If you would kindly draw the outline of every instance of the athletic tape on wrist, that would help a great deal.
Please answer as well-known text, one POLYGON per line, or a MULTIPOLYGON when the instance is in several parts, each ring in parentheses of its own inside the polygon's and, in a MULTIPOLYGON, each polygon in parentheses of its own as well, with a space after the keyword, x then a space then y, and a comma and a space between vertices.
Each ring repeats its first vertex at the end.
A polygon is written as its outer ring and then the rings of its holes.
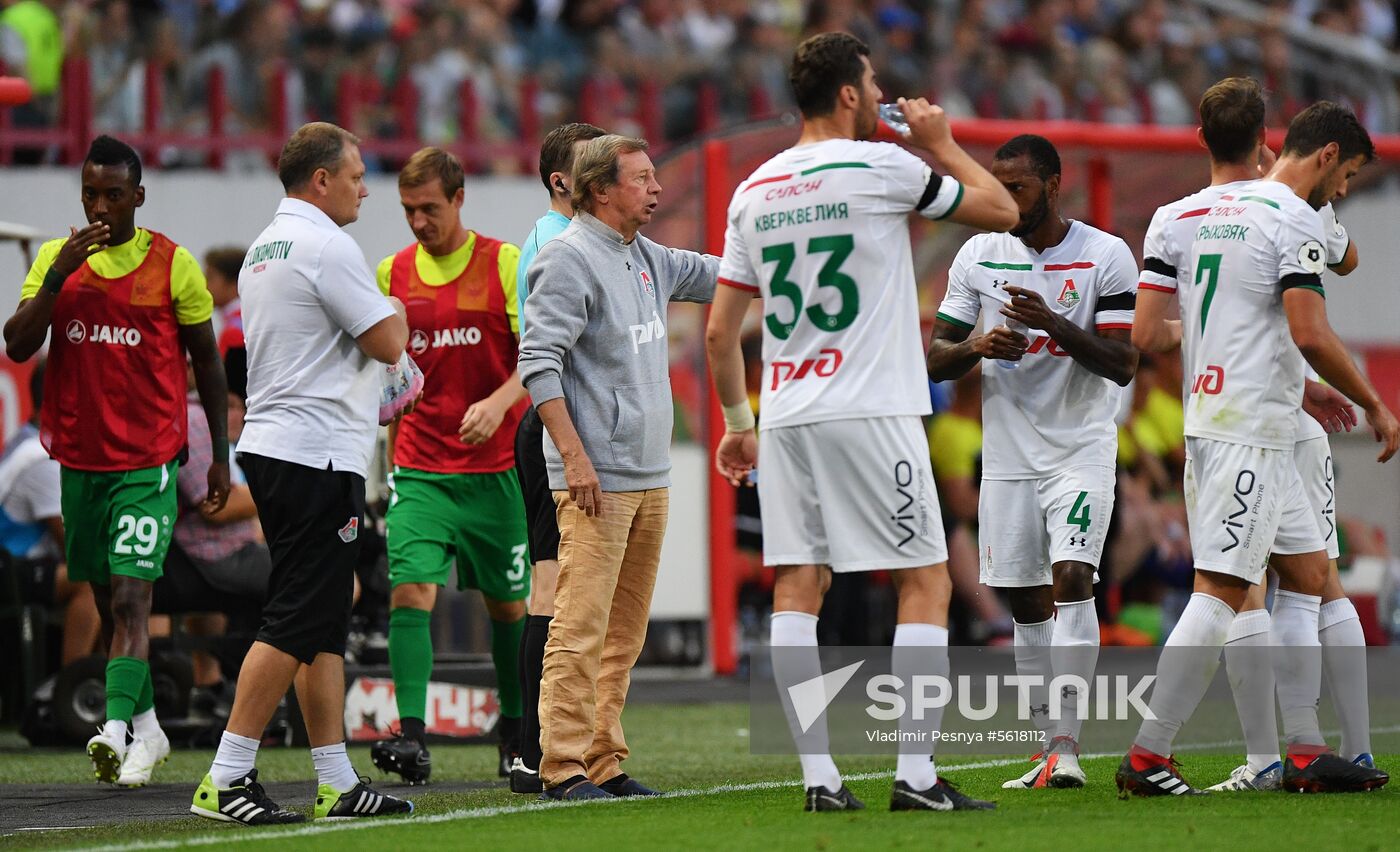
POLYGON ((755 418, 752 410, 747 400, 734 405, 722 405, 723 418, 728 432, 740 433, 752 430, 755 425, 755 418))

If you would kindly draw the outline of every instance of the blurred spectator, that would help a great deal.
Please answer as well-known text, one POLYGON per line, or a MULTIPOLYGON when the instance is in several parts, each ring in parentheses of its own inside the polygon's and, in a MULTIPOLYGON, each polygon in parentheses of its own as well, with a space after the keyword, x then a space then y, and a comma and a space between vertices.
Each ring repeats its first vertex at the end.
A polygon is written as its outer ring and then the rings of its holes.
POLYGON ((92 653, 97 646, 101 625, 90 584, 69 582, 64 561, 65 532, 61 515, 59 462, 51 459, 39 440, 38 418, 42 399, 44 363, 41 359, 31 372, 30 389, 33 417, 14 435, 9 438, 0 457, 0 548, 23 563, 10 564, 9 570, 25 571, 27 575, 24 584, 37 601, 63 607, 65 614, 61 658, 64 665, 92 653))
MULTIPOLYGON (((513 146, 522 127, 522 81, 529 74, 536 127, 582 118, 633 134, 658 122, 669 141, 684 141, 711 115, 702 86, 716 86, 723 125, 769 116, 790 106, 785 70, 797 37, 817 31, 846 30, 867 41, 877 57, 887 97, 931 94, 953 116, 1191 125, 1203 86, 1225 74, 1255 75, 1270 91, 1270 120, 1283 125, 1303 104, 1324 97, 1352 105, 1372 132, 1400 131, 1400 97, 1391 71, 1397 38, 1395 8, 1382 0, 1297 0, 1269 3, 1275 12, 1260 23, 1232 17, 1211 7, 1160 0, 755 0, 458 0, 450 3, 401 0, 12 0, 0 15, 0 61, 35 81, 36 102, 11 111, 17 125, 53 124, 62 58, 85 49, 92 66, 96 127, 131 132, 142 125, 146 63, 161 69, 164 127, 198 133, 207 125, 209 71, 222 68, 229 110, 225 133, 257 132, 309 118, 338 120, 366 139, 412 135, 425 142, 453 143, 465 140, 463 83, 472 84, 476 135, 494 154, 468 161, 476 173, 522 168, 513 146)), ((395 163, 369 158, 370 168, 391 168, 395 163)))

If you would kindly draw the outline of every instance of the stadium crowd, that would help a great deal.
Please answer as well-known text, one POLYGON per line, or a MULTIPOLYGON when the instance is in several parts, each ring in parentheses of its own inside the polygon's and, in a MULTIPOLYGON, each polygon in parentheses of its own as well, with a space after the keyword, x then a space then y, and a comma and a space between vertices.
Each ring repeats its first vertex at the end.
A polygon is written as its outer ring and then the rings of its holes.
MULTIPOLYGON (((160 67, 163 130, 208 131, 207 81, 211 68, 222 69, 228 90, 227 134, 272 129, 272 82, 286 73, 285 127, 313 120, 339 120, 364 139, 413 137, 438 145, 462 140, 460 88, 470 81, 477 100, 477 135, 482 141, 511 142, 525 134, 521 98, 529 97, 540 128, 579 118, 623 132, 640 132, 637 116, 660 105, 665 139, 677 142, 693 134, 702 120, 730 124, 791 109, 784 69, 794 47, 806 34, 847 30, 871 45, 887 94, 930 95, 952 115, 1184 125, 1194 123, 1194 105, 1210 81, 1229 74, 1251 75, 1265 83, 1274 120, 1283 123, 1305 104, 1324 97, 1351 105, 1373 133, 1400 130, 1400 99, 1386 66, 1398 39, 1395 6, 1378 0, 1278 0, 1260 5, 1264 16, 1248 20, 1212 11, 1214 4, 1123 0, 659 0, 22 0, 7 0, 0 21, 0 62, 32 80, 40 100, 15 120, 40 125, 57 120, 58 69, 65 57, 83 56, 92 64, 95 131, 126 134, 142 131, 149 63, 160 67), (1340 67, 1329 51, 1344 51, 1353 60, 1340 67)), ((502 171, 522 168, 516 158, 481 164, 502 171)), ((170 151, 166 164, 186 163, 190 156, 170 151)))

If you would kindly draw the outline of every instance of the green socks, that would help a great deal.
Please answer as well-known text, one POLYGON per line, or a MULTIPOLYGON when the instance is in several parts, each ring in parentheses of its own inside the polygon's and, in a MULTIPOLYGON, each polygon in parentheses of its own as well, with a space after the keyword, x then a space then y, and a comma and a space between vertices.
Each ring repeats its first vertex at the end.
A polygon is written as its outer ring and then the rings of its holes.
POLYGON ((423 720, 425 716, 427 685, 431 676, 433 657, 429 611, 400 607, 390 612, 388 641, 391 670, 395 686, 395 693, 400 720, 407 718, 423 720))
POLYGON ((134 714, 153 707, 153 689, 148 661, 130 657, 118 657, 108 660, 105 683, 107 707, 106 718, 110 721, 114 720, 130 723, 134 714))
POLYGON ((522 618, 512 622, 501 622, 492 620, 492 657, 497 676, 500 712, 503 717, 518 719, 523 715, 523 706, 519 668, 520 645, 526 619, 522 618))

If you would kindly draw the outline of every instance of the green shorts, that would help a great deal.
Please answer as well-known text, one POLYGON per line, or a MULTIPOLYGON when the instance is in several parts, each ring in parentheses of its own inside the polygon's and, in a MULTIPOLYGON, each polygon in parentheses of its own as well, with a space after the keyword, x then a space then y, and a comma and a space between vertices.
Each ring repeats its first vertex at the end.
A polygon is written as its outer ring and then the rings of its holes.
POLYGON ((173 460, 163 465, 130 471, 98 472, 61 468, 61 508, 66 536, 66 553, 69 579, 109 586, 111 574, 153 582, 161 576, 178 510, 176 479, 179 464, 173 460))
POLYGON ((514 469, 498 473, 440 474, 398 467, 392 477, 392 495, 386 519, 390 586, 406 583, 446 584, 455 560, 459 588, 475 588, 494 601, 514 601, 527 599, 530 585, 530 565, 527 528, 521 487, 514 469))

